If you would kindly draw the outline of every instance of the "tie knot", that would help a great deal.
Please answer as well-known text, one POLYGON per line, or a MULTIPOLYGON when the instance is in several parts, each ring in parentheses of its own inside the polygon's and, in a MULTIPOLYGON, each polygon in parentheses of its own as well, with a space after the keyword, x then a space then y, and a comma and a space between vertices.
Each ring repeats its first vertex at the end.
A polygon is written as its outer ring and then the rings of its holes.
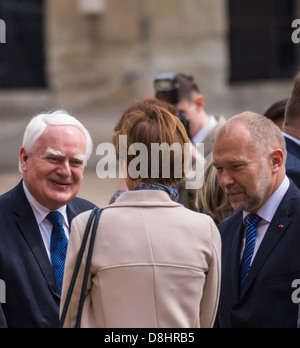
POLYGON ((62 226, 62 216, 60 212, 56 211, 52 212, 50 212, 47 216, 46 218, 51 222, 53 226, 58 226, 56 225, 62 226))
POLYGON ((257 226, 262 220, 262 219, 259 215, 255 214, 251 214, 247 216, 245 222, 246 220, 246 228, 247 226, 250 227, 257 227, 257 226))

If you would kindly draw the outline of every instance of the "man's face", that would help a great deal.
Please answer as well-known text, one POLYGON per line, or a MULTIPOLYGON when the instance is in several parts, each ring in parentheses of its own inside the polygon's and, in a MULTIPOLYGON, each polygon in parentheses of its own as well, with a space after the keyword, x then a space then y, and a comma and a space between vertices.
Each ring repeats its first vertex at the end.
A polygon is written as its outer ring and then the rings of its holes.
POLYGON ((199 111, 196 102, 183 99, 176 105, 177 110, 178 110, 184 114, 191 123, 196 120, 199 116, 199 111))
POLYGON ((267 158, 263 158, 257 148, 252 148, 250 141, 251 136, 249 132, 244 126, 241 125, 236 127, 227 134, 216 139, 214 150, 214 164, 217 170, 218 179, 221 186, 229 198, 234 209, 238 211, 246 211, 251 213, 256 212, 260 209, 271 195, 272 177, 271 163, 267 158))
POLYGON ((80 129, 74 126, 55 126, 49 125, 38 141, 38 146, 36 150, 33 154, 28 154, 23 147, 20 151, 20 162, 23 173, 23 178, 26 186, 30 192, 39 203, 50 210, 55 210, 67 204, 76 197, 80 189, 83 177, 86 146, 85 138, 80 129))

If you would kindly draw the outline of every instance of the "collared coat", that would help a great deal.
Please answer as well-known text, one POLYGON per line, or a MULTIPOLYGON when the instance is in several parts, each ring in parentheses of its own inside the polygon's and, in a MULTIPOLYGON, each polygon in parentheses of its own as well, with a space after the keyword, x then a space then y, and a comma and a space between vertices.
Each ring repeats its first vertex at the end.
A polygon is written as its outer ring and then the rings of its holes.
MULTIPOLYGON (((220 287, 220 262, 221 244, 219 231, 210 217, 193 212, 172 201, 167 193, 160 191, 133 191, 122 194, 116 202, 105 209, 101 216, 96 238, 86 297, 84 305, 81 326, 95 328, 187 328, 212 327, 217 310, 220 287)), ((64 303, 90 212, 86 212, 75 219, 72 224, 65 271, 61 310, 64 303)), ((86 259, 85 255, 66 318, 65 327, 74 327, 86 259)))

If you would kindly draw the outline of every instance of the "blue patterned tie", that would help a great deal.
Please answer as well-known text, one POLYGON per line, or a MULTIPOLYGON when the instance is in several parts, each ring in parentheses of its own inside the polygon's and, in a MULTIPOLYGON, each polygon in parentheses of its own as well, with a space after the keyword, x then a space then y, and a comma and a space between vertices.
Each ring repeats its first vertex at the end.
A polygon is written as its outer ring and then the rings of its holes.
POLYGON ((246 217, 246 243, 240 267, 240 292, 241 296, 245 285, 245 283, 251 267, 251 263, 253 256, 254 252, 257 233, 257 227, 258 225, 262 220, 263 219, 256 214, 251 214, 246 217))
POLYGON ((63 281, 64 270, 65 262, 67 251, 68 240, 65 234, 64 227, 63 229, 62 215, 58 211, 54 212, 50 212, 46 218, 50 221, 53 226, 52 234, 51 237, 50 250, 53 270, 54 272, 57 290, 57 293, 61 296, 63 281))

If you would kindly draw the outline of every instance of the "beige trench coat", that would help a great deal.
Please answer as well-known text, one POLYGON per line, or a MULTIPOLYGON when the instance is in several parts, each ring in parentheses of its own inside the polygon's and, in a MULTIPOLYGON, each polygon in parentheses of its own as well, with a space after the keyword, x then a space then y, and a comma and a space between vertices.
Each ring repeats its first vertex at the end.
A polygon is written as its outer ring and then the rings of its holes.
MULTIPOLYGON (((220 264, 221 244, 218 230, 210 217, 193 212, 172 201, 167 193, 160 191, 131 191, 123 194, 116 202, 105 209, 101 217, 97 233, 82 320, 81 327, 119 328, 208 328, 213 326, 218 305, 221 274, 220 264)), ((79 215, 73 222, 66 263, 62 302, 63 306, 68 288, 74 269, 85 228, 90 212, 79 215)), ((86 254, 65 322, 65 327, 74 327, 86 258, 86 254)))

